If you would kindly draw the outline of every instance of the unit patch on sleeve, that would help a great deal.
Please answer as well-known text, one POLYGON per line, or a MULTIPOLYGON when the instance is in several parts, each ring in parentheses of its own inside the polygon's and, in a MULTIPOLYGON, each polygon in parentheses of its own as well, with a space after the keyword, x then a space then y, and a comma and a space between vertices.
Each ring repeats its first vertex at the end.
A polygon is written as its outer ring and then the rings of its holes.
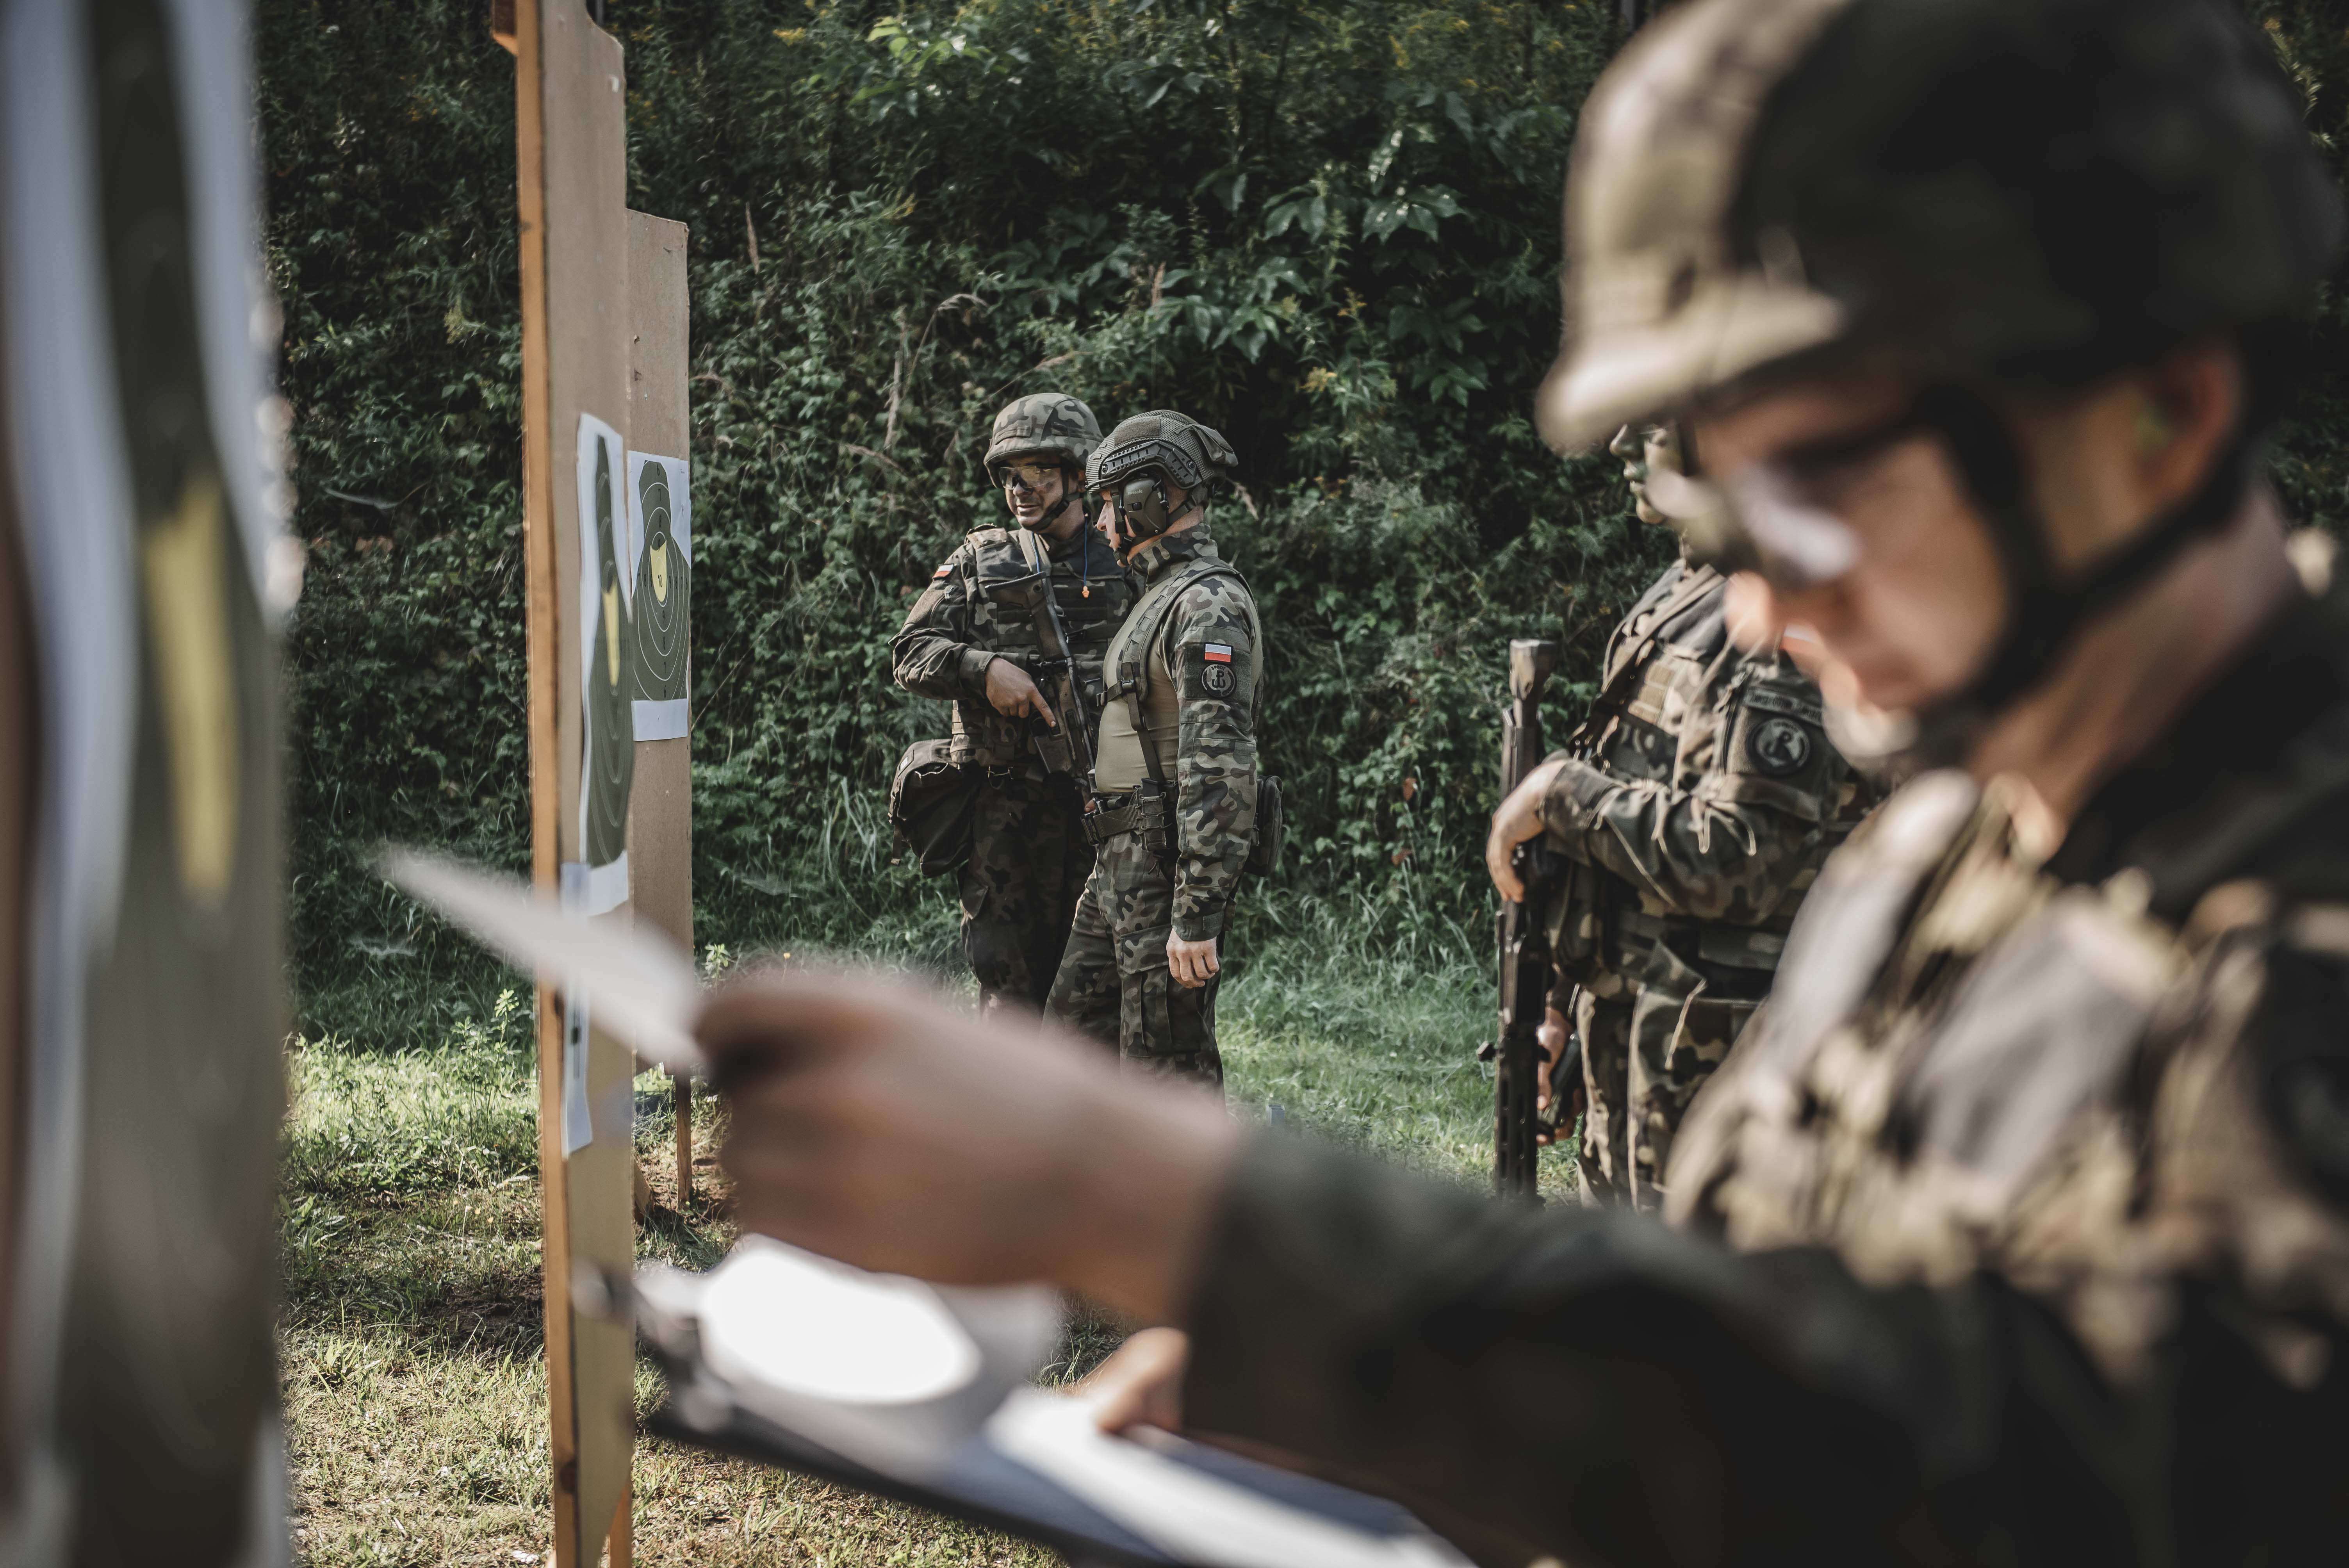
POLYGON ((1754 766, 1764 774, 1780 778, 1799 770, 1810 758, 1813 741, 1801 722, 1782 715, 1774 715, 1754 728, 1747 744, 1754 766))
POLYGON ((1235 689, 1236 680, 1233 669, 1233 648, 1227 645, 1209 643, 1201 646, 1202 665, 1199 676, 1201 689, 1209 696, 1226 698, 1235 689))

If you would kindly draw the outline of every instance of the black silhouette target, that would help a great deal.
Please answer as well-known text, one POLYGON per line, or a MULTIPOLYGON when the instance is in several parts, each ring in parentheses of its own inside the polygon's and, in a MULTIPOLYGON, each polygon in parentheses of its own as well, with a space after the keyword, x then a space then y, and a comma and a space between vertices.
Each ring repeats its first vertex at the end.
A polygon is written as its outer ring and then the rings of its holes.
POLYGON ((592 867, 611 864, 624 853, 635 744, 630 695, 631 618, 623 588, 617 532, 613 510, 613 443, 598 436, 594 491, 595 510, 596 584, 594 633, 581 670, 588 713, 587 777, 582 781, 585 799, 585 861, 592 867))
POLYGON ((668 468, 664 462, 644 461, 636 477, 637 499, 643 521, 642 549, 636 565, 632 635, 634 697, 643 701, 674 701, 688 696, 688 614, 689 599, 689 562, 674 531, 668 468))

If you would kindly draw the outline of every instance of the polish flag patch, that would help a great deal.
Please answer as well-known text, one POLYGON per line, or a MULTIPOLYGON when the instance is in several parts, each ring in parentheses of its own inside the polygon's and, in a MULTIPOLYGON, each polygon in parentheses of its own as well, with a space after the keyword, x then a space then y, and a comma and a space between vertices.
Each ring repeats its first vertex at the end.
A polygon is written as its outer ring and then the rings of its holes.
POLYGON ((952 562, 943 563, 936 569, 933 574, 933 582, 943 579, 950 575, 952 562))
POLYGON ((1212 663, 1231 664, 1233 657, 1232 649, 1227 645, 1207 644, 1203 646, 1203 655, 1206 661, 1212 663))

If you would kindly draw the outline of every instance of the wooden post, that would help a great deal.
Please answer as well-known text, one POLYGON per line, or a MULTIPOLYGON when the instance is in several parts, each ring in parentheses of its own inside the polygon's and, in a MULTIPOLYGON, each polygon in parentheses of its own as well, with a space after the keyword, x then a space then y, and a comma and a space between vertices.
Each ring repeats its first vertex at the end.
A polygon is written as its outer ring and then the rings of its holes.
MULTIPOLYGON (((682 223, 631 211, 629 223, 631 495, 636 494, 636 464, 648 456, 685 463, 689 449, 688 231, 682 223)), ((694 950, 691 875, 690 740, 676 719, 682 697, 667 705, 647 698, 635 705, 636 748, 629 831, 630 893, 637 920, 658 926, 689 954, 694 950)), ((693 1183, 690 1078, 673 1078, 677 1193, 681 1211, 689 1203, 693 1183)), ((676 607, 678 636, 688 629, 692 537, 665 562, 658 592, 676 607)), ((650 573, 640 572, 636 616, 640 630, 652 624, 650 573)), ((689 516, 689 488, 671 500, 679 521, 689 516)))
MULTIPOLYGON (((517 143, 523 317, 523 482, 533 881, 553 892, 585 854, 579 806, 585 734, 580 621, 581 518, 574 456, 584 416, 602 421, 625 439, 628 418, 625 69, 620 45, 591 22, 581 0, 513 0, 510 23, 517 63, 517 143)), ((624 1316, 574 1310, 574 1267, 626 1270, 634 1261, 629 1186, 635 1161, 624 1120, 632 1056, 595 1030, 569 1040, 565 999, 543 982, 539 991, 540 1122, 545 1320, 557 1568, 595 1568, 609 1542, 613 1568, 629 1562, 627 1517, 633 1429, 634 1331, 624 1316), (566 1109, 564 1088, 569 1053, 585 1051, 584 1092, 566 1109), (616 1126, 605 1109, 583 1119, 577 1101, 622 1109, 616 1126), (575 1145, 587 1119, 595 1136, 575 1145)))

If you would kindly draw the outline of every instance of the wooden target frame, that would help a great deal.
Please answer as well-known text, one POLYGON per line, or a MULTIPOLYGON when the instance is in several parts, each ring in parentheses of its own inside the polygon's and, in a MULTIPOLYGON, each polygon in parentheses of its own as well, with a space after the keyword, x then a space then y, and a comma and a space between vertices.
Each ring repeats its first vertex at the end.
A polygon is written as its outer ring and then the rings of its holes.
MULTIPOLYGON (((684 461, 688 444, 686 228, 626 209, 625 61, 620 43, 595 23, 582 0, 492 0, 491 31, 516 57, 529 744, 533 882, 590 919, 628 922, 640 915, 691 944, 688 740, 635 741, 619 661, 635 588, 624 478, 631 448, 684 461), (625 848, 607 864, 588 862, 613 851, 615 811, 625 811, 625 848)), ((595 1026, 588 996, 565 995, 557 977, 540 976, 537 1012, 545 1332, 556 1568, 630 1563, 635 1359, 634 1322, 598 1281, 628 1274, 635 1257, 634 1053, 595 1026)))

